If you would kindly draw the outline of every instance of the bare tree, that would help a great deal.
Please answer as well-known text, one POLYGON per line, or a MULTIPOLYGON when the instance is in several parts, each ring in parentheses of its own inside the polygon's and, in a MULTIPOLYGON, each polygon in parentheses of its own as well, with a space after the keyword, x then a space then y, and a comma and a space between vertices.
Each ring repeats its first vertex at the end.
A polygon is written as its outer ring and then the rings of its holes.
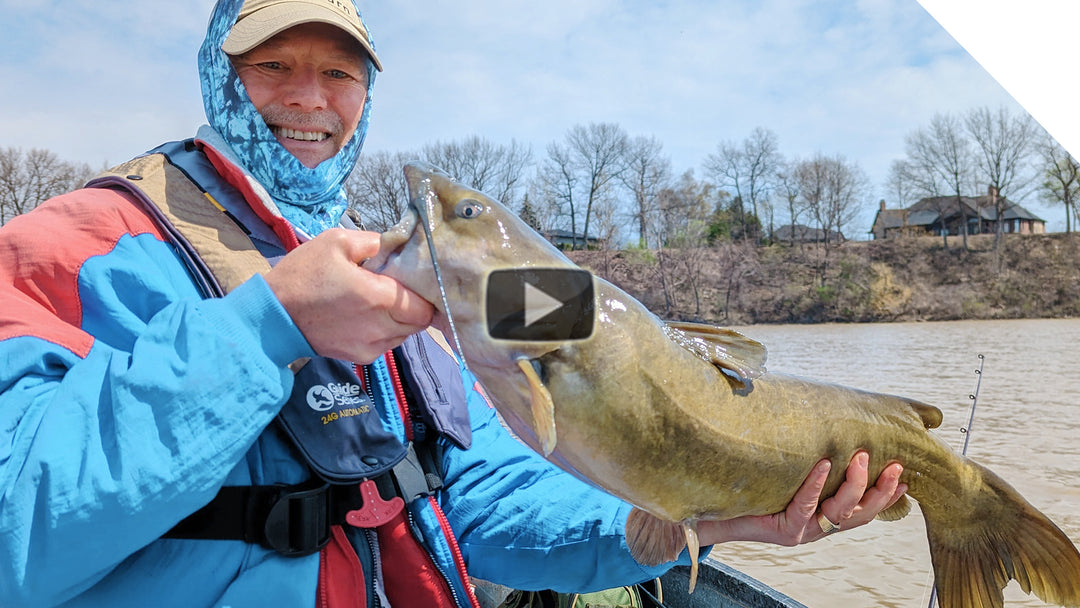
POLYGON ((744 215, 746 205, 750 205, 751 214, 760 221, 759 205, 767 205, 781 159, 778 153, 777 137, 773 132, 757 126, 748 137, 739 144, 732 142, 722 142, 718 145, 716 153, 708 155, 704 163, 705 170, 716 182, 718 186, 729 189, 742 205, 737 219, 742 223, 744 236, 748 235, 747 222, 744 215))
POLYGON ((752 275, 759 271, 759 258, 755 252, 753 244, 728 242, 719 244, 713 247, 718 257, 716 264, 711 270, 714 276, 720 276, 724 300, 721 320, 728 320, 732 307, 732 300, 737 294, 744 278, 752 275))
POLYGON ((60 160, 53 152, 42 149, 32 149, 26 152, 17 148, 9 147, 0 149, 0 225, 21 214, 29 211, 48 199, 80 187, 92 178, 93 172, 87 164, 75 164, 60 160))
POLYGON ((1042 158, 1042 169, 1041 198, 1046 201, 1063 205, 1065 209, 1066 233, 1070 233, 1072 225, 1070 215, 1080 220, 1080 162, 1070 154, 1048 134, 1045 134, 1038 148, 1042 158))
POLYGON ((1014 199, 1020 198, 1024 189, 1031 183, 1035 175, 1027 170, 1028 160, 1039 131, 1037 124, 1027 114, 1013 115, 1003 105, 996 112, 984 107, 970 111, 965 120, 967 131, 974 142, 977 174, 988 187, 992 205, 996 214, 994 248, 998 249, 1003 229, 1004 214, 1009 207, 1007 196, 1014 193, 1014 199))
POLYGON ((532 162, 532 149, 513 140, 509 145, 500 145, 475 135, 459 141, 444 143, 438 142, 424 146, 422 155, 426 161, 443 169, 463 183, 490 196, 511 208, 516 197, 522 178, 532 162))
POLYGON ((620 244, 620 235, 625 229, 625 218, 621 216, 616 205, 600 205, 595 208, 592 223, 594 234, 604 246, 605 249, 618 248, 620 244))
POLYGON ((634 217, 638 230, 640 247, 648 248, 649 224, 653 221, 658 208, 658 199, 660 191, 671 180, 671 163, 669 158, 662 155, 662 144, 653 137, 638 136, 630 140, 626 151, 625 170, 621 175, 621 181, 632 194, 634 206, 634 217))
POLYGON ((826 284, 830 250, 838 244, 844 227, 857 215, 860 201, 864 199, 869 188, 866 176, 858 164, 841 156, 828 157, 819 153, 811 159, 800 163, 797 170, 800 191, 804 205, 822 232, 824 253, 820 274, 822 286, 826 284))
POLYGON ((779 197, 787 212, 787 216, 792 229, 790 233, 790 245, 794 245, 795 228, 806 209, 804 199, 802 195, 799 174, 799 168, 800 162, 796 160, 782 162, 779 166, 775 178, 776 187, 774 193, 779 197))
POLYGON ((345 187, 351 209, 355 211, 367 229, 381 231, 385 230, 397 222, 409 204, 407 183, 403 173, 404 164, 416 158, 415 154, 399 152, 395 153, 380 151, 361 155, 352 173, 346 182, 345 187))
POLYGON ((683 253, 686 248, 702 248, 706 243, 706 230, 708 223, 712 186, 694 179, 692 171, 686 171, 672 187, 662 189, 658 198, 659 210, 656 222, 652 225, 655 232, 654 238, 657 244, 658 273, 665 302, 665 316, 670 316, 678 304, 677 297, 681 287, 689 283, 695 294, 695 309, 700 312, 700 288, 703 256, 683 253))
POLYGON ((574 236, 574 249, 578 248, 578 220, 583 217, 583 234, 586 239, 589 235, 590 224, 596 205, 613 204, 616 200, 613 189, 623 169, 623 161, 629 138, 622 128, 612 123, 593 123, 588 126, 575 125, 565 136, 565 143, 553 142, 547 148, 548 156, 541 168, 541 175, 551 195, 565 210, 570 220, 571 231, 574 236))
POLYGON ((588 127, 576 126, 567 134, 567 142, 575 161, 576 168, 584 177, 583 182, 586 186, 584 233, 587 238, 589 233, 590 221, 596 205, 612 201, 610 189, 618 178, 623 169, 623 160, 629 138, 622 128, 613 123, 592 123, 588 127))
POLYGON ((958 231, 962 235, 963 247, 967 251, 968 218, 967 209, 962 200, 963 193, 971 187, 973 181, 974 163, 971 147, 960 122, 956 117, 948 114, 936 114, 929 127, 915 131, 906 138, 907 161, 914 183, 928 197, 935 197, 941 202, 937 210, 941 218, 941 229, 944 247, 948 247, 947 241, 948 229, 945 223, 945 216, 954 201, 961 215, 961 225, 958 231))
POLYGON ((573 157, 569 147, 558 142, 551 142, 547 148, 547 157, 543 162, 539 171, 539 176, 545 200, 549 202, 551 207, 562 217, 568 217, 571 234, 578 235, 577 224, 579 217, 578 185, 581 179, 574 165, 573 157))
POLYGON ((907 208, 917 202, 919 189, 915 175, 915 168, 910 160, 900 159, 895 161, 891 164, 886 184, 887 191, 894 195, 899 208, 907 208))

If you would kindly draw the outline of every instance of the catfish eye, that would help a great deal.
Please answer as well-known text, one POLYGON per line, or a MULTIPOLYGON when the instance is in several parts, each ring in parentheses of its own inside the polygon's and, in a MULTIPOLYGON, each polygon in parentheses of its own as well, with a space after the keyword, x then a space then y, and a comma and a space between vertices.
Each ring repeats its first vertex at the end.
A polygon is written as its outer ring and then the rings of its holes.
POLYGON ((459 218, 468 219, 472 219, 477 217, 483 213, 484 209, 483 205, 474 199, 462 199, 456 206, 455 213, 459 218))

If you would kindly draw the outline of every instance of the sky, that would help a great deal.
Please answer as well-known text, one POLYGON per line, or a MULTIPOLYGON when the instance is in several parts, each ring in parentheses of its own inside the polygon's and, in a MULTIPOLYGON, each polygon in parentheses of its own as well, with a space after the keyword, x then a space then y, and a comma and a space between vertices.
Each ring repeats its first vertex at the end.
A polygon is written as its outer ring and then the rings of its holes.
MULTIPOLYGON (((856 0, 466 0, 359 1, 385 70, 376 80, 371 124, 365 149, 399 152, 476 135, 500 144, 525 143, 539 160, 550 142, 562 139, 572 127, 597 122, 614 122, 631 134, 657 137, 678 173, 691 169, 702 179, 704 159, 723 141, 740 142, 759 126, 777 134, 780 153, 789 158, 807 158, 819 152, 858 162, 875 189, 848 233, 849 238, 865 238, 880 198, 895 207, 884 186, 891 163, 904 156, 904 137, 929 123, 936 112, 962 114, 980 106, 1026 111, 968 52, 984 36, 969 27, 976 7, 1013 0, 856 0), (970 43, 964 47, 927 12, 926 6, 970 43), (968 2, 969 12, 948 11, 968 2)), ((65 160, 99 167, 119 163, 162 142, 189 137, 204 120, 195 61, 213 0, 182 0, 150 3, 125 0, 0 0, 0 83, 0 147, 46 148, 65 160)), ((1049 231, 1064 231, 1064 211, 1046 206, 1033 196, 1019 201, 1046 221, 1049 231)), ((1023 49, 1012 37, 1000 37, 1013 55, 1023 49)), ((1013 62, 1013 72, 1028 73, 1035 62, 1013 62)))

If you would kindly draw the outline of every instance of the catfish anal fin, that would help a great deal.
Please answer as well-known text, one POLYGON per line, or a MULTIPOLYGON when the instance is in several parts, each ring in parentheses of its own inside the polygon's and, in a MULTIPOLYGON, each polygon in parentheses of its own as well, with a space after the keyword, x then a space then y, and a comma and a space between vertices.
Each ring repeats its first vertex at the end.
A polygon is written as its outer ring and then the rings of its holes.
POLYGON ((902 495, 894 504, 878 513, 876 519, 883 521, 896 521, 901 519, 909 514, 912 508, 911 502, 906 495, 902 495))
POLYGON ((543 454, 546 458, 554 451, 557 440, 554 413, 554 405, 553 400, 549 392, 542 382, 531 361, 525 358, 521 358, 516 362, 525 375, 530 388, 531 402, 531 410, 533 418, 533 426, 543 454))

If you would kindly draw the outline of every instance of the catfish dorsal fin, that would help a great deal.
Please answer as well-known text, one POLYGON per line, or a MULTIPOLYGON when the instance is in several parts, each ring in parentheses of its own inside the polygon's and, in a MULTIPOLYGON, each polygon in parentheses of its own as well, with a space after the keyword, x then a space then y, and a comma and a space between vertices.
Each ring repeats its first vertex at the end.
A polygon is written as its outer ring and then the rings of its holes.
POLYGON ((666 325, 668 335, 677 343, 714 365, 731 380, 742 383, 748 391, 752 380, 766 373, 767 350, 764 345, 733 330, 704 324, 668 321, 666 325))

